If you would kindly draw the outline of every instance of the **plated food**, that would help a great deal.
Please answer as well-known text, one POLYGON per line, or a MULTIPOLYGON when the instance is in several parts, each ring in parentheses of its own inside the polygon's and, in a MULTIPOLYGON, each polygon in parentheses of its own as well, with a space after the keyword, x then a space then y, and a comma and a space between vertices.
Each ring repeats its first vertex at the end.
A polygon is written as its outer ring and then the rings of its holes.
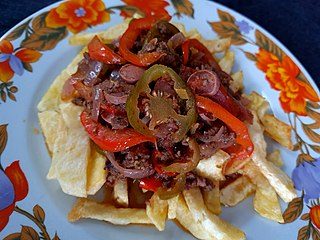
POLYGON ((69 213, 69 221, 75 221, 81 218, 93 218, 121 225, 132 224, 150 224, 163 232, 167 219, 174 219, 198 239, 245 239, 245 233, 217 217, 222 210, 221 205, 234 206, 249 196, 254 195, 253 208, 261 215, 279 222, 283 222, 278 196, 285 202, 290 202, 296 195, 291 179, 281 170, 281 159, 278 151, 267 154, 265 134, 287 148, 292 149, 290 126, 276 118, 270 111, 268 102, 257 93, 243 94, 242 72, 232 72, 234 60, 233 52, 229 50, 230 39, 206 40, 195 30, 187 32, 183 25, 171 23, 166 18, 152 17, 131 19, 104 32, 75 36, 69 40, 73 44, 87 45, 52 84, 38 105, 40 123, 52 160, 47 178, 58 180, 62 190, 66 193, 79 198, 69 213))

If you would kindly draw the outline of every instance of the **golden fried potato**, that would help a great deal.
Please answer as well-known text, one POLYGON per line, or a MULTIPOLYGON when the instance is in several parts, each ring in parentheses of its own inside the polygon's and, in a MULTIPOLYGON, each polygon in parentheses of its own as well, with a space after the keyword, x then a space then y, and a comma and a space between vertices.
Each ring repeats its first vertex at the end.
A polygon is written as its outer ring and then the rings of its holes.
POLYGON ((270 105, 268 101, 263 97, 256 92, 254 91, 249 94, 250 95, 245 95, 246 98, 249 99, 249 103, 247 106, 250 110, 255 111, 257 114, 260 121, 266 112, 270 107, 270 105))
POLYGON ((229 50, 227 51, 226 52, 224 56, 223 56, 219 62, 219 64, 222 70, 227 73, 230 74, 233 66, 234 64, 234 52, 229 50))
POLYGON ((116 203, 122 207, 128 207, 129 205, 128 188, 128 184, 127 179, 117 179, 114 186, 113 193, 113 198, 116 202, 116 203))
POLYGON ((198 30, 194 28, 187 32, 186 31, 184 25, 174 23, 175 26, 188 38, 194 38, 198 40, 207 47, 208 50, 212 53, 218 53, 223 52, 230 48, 231 44, 231 38, 211 39, 204 39, 202 35, 200 34, 198 30))
POLYGON ((209 211, 210 211, 214 214, 219 215, 221 212, 220 193, 219 185, 219 181, 214 181, 213 184, 213 189, 210 191, 202 191, 203 199, 205 204, 209 211))
POLYGON ((281 144, 283 146, 289 149, 293 149, 292 139, 291 134, 291 126, 285 123, 277 118, 272 114, 267 114, 266 112, 270 105, 267 101, 267 100, 257 93, 256 92, 252 92, 251 94, 246 96, 250 101, 248 108, 253 111, 256 111, 259 119, 262 123, 263 126, 267 134, 277 142, 281 144))
POLYGON ((231 73, 232 81, 230 83, 229 87, 232 91, 236 93, 237 92, 243 90, 244 86, 243 85, 243 72, 241 71, 237 71, 239 72, 236 72, 232 74, 231 73))
POLYGON ((254 143, 254 150, 252 156, 251 155, 252 160, 259 169, 262 174, 266 177, 271 185, 282 199, 286 202, 290 202, 294 198, 296 197, 296 192, 292 180, 288 177, 286 173, 284 172, 278 167, 271 162, 266 160, 266 144, 263 133, 263 128, 260 124, 256 113, 253 112, 254 115, 253 124, 248 126, 248 130, 251 138, 254 143))
POLYGON ((122 22, 111 27, 104 31, 91 33, 80 33, 73 35, 69 38, 69 44, 72 45, 87 45, 96 34, 103 42, 107 43, 111 43, 114 39, 118 39, 125 31, 128 27, 129 24, 132 19, 131 18, 127 18, 122 22))
POLYGON ((119 225, 138 224, 153 224, 149 218, 146 213, 145 209, 127 208, 117 208, 111 205, 104 203, 100 203, 84 198, 79 198, 68 215, 68 221, 74 222, 82 218, 87 218, 106 221, 115 224, 119 225))
POLYGON ((146 207, 146 213, 147 215, 155 226, 156 226, 159 231, 164 231, 165 227, 165 223, 167 218, 168 210, 168 202, 169 201, 160 199, 158 195, 155 192, 151 198, 149 201, 149 202, 146 207))
POLYGON ((226 161, 230 158, 229 154, 223 151, 224 150, 219 150, 211 157, 207 159, 201 159, 199 163, 195 170, 198 175, 209 179, 214 181, 217 180, 223 180, 226 178, 225 177, 222 171, 223 171, 223 166, 226 161))
POLYGON ((89 195, 93 195, 97 193, 99 191, 106 181, 107 171, 105 168, 105 157, 96 151, 96 149, 92 146, 92 142, 91 141, 90 148, 90 156, 88 160, 87 171, 87 194, 89 195))
POLYGON ((67 128, 65 123, 61 114, 59 114, 61 113, 57 114, 55 121, 57 121, 57 124, 56 133, 60 133, 53 137, 55 137, 52 149, 52 159, 50 167, 47 175, 47 179, 56 179, 58 174, 57 172, 58 172, 59 159, 58 159, 55 157, 54 156, 57 151, 59 153, 57 154, 62 154, 60 150, 64 147, 62 146, 61 148, 60 143, 64 143, 66 142, 67 134, 67 128))
POLYGON ((267 195, 259 188, 256 191, 253 202, 254 208, 260 215, 269 219, 276 221, 280 223, 284 223, 284 219, 283 219, 281 211, 279 202, 276 194, 274 190, 271 188, 267 195))
POLYGON ((167 200, 168 202, 168 219, 175 219, 176 217, 177 210, 178 204, 178 197, 180 196, 176 196, 167 200))
POLYGON ((234 181, 223 188, 221 189, 220 202, 226 206, 234 206, 236 205, 254 193, 255 189, 255 187, 248 178, 248 177, 244 176, 240 176, 234 181))
POLYGON ((187 205, 190 211, 192 216, 196 222, 200 222, 203 227, 209 234, 210 238, 222 240, 241 239, 245 239, 245 234, 240 230, 228 223, 222 220, 217 216, 211 213, 206 207, 203 200, 201 192, 199 188, 191 188, 193 189, 183 191, 183 195, 187 205))
POLYGON ((67 194, 79 197, 87 197, 87 168, 90 155, 90 139, 80 123, 79 116, 82 111, 82 107, 76 106, 71 103, 62 103, 60 106, 61 115, 60 126, 57 130, 59 133, 54 144, 52 162, 47 178, 57 178, 63 191, 67 194))
POLYGON ((291 136, 291 126, 285 123, 278 119, 273 115, 269 114, 264 114, 261 120, 266 132, 270 137, 283 146, 291 150, 293 149, 293 146, 291 136))
POLYGON ((59 112, 58 112, 54 110, 46 110, 48 111, 40 112, 39 111, 38 116, 43 135, 48 149, 51 156, 52 156, 54 143, 56 139, 59 132, 57 131, 59 123, 59 112))
POLYGON ((278 149, 275 150, 271 153, 267 155, 267 160, 271 162, 277 166, 280 167, 284 166, 283 165, 283 161, 280 154, 280 150, 278 149))
POLYGON ((210 40, 204 39, 200 40, 208 49, 210 52, 214 53, 218 53, 223 52, 229 49, 231 45, 231 38, 222 38, 220 39, 216 39, 210 40))
POLYGON ((280 206, 277 195, 274 189, 269 182, 267 178, 265 178, 256 165, 251 161, 243 168, 243 174, 249 177, 251 181, 255 184, 256 191, 253 202, 254 208, 260 215, 267 218, 278 222, 283 223, 283 219, 280 206))
MULTIPOLYGON (((214 239, 204 228, 202 224, 194 219, 182 195, 183 194, 179 194, 177 198, 176 218, 180 224, 184 227, 184 229, 188 231, 194 236, 198 239, 214 239)), ((170 202, 169 205, 170 207, 170 202)))

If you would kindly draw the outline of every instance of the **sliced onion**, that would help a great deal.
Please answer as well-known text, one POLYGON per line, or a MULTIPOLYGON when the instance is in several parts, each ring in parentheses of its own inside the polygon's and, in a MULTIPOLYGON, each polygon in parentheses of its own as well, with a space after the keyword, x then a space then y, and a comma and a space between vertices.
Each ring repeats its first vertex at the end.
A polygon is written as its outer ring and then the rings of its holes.
POLYGON ((133 65, 134 64, 126 64, 120 68, 119 73, 122 79, 128 83, 130 83, 132 84, 137 82, 141 77, 145 71, 145 69, 141 67, 133 65))
POLYGON ((185 41, 185 37, 182 32, 180 32, 175 34, 168 40, 167 45, 174 50, 181 45, 185 41))
POLYGON ((200 160, 200 149, 198 144, 194 138, 190 138, 186 140, 188 141, 189 147, 193 152, 192 156, 185 162, 175 162, 168 166, 162 167, 162 170, 169 172, 186 173, 191 171, 195 169, 197 166, 200 160))
POLYGON ((64 83, 61 94, 61 99, 65 101, 69 100, 76 96, 76 90, 73 85, 72 78, 70 78, 64 83))
POLYGON ((109 103, 117 105, 126 103, 128 95, 126 94, 120 93, 121 95, 122 96, 118 95, 118 96, 115 94, 109 94, 105 92, 104 91, 104 96, 107 102, 109 102, 109 103))
POLYGON ((220 86, 220 80, 218 76, 215 72, 207 70, 199 70, 190 75, 190 76, 187 81, 188 86, 197 94, 204 96, 210 97, 215 95, 219 90, 220 86))
POLYGON ((217 118, 214 116, 211 117, 211 118, 204 113, 200 113, 199 115, 204 121, 208 122, 215 121, 217 118))
POLYGON ((101 101, 103 100, 102 91, 101 87, 98 85, 93 88, 93 106, 91 112, 91 118, 95 121, 97 121, 99 116, 100 112, 101 101))
POLYGON ((122 176, 134 179, 139 179, 147 177, 152 175, 156 171, 153 169, 128 169, 121 166, 120 165, 115 158, 114 153, 109 152, 105 151, 105 154, 108 159, 112 164, 119 172, 122 176))

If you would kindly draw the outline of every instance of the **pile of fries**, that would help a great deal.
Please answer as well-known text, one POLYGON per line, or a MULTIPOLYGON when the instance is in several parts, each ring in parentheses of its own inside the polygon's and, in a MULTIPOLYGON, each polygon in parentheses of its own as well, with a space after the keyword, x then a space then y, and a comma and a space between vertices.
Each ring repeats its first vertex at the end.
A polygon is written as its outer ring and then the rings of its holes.
MULTIPOLYGON (((291 201, 296 195, 292 180, 281 170, 282 162, 279 149, 267 155, 266 147, 265 134, 288 149, 292 149, 291 134, 291 127, 267 112, 270 104, 256 92, 246 95, 250 102, 249 107, 254 116, 253 124, 247 126, 254 145, 254 151, 251 157, 242 162, 241 170, 231 169, 226 173, 223 166, 230 156, 220 149, 212 158, 201 160, 196 169, 197 174, 211 180, 214 184, 214 188, 208 192, 203 192, 198 188, 183 191, 177 196, 167 200, 163 200, 155 193, 143 192, 134 181, 118 180, 112 190, 104 186, 106 180, 105 159, 95 148, 81 124, 79 118, 82 108, 71 103, 62 101, 60 97, 61 89, 68 77, 76 71, 78 64, 87 48, 84 48, 61 74, 54 81, 38 105, 40 123, 52 161, 47 178, 58 180, 63 192, 79 198, 67 216, 72 223, 82 218, 92 218, 120 225, 135 224, 148 224, 153 225, 160 231, 164 231, 166 220, 171 219, 178 221, 183 227, 197 238, 202 239, 245 239, 245 233, 219 218, 223 206, 234 206, 248 197, 253 195, 253 208, 262 216, 280 223, 284 222, 281 211, 278 196, 285 202, 291 201), (103 201, 94 200, 98 191, 103 191, 104 197, 103 201), (228 173, 237 176, 232 182, 225 178, 228 173)), ((230 39, 206 40, 195 30, 187 32, 182 24, 175 24, 185 36, 196 38, 206 45, 212 53, 225 52, 224 56, 219 60, 220 67, 232 76, 233 80, 231 87, 234 91, 242 89, 243 76, 242 72, 231 73, 234 62, 234 53, 228 49, 231 43, 230 39)), ((75 35, 70 38, 70 44, 87 44, 96 34, 105 42, 110 42, 119 37, 126 29, 130 20, 126 21, 103 32, 89 34, 75 35)))

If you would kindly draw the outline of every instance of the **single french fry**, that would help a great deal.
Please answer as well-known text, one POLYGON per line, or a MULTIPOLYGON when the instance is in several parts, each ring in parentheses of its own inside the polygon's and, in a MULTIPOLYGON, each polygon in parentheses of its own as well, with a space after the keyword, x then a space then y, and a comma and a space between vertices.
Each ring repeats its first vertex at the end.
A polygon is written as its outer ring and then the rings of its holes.
POLYGON ((89 195, 93 195, 97 193, 99 191, 106 181, 107 171, 105 168, 105 160, 106 162, 105 156, 104 156, 97 151, 93 143, 94 142, 90 142, 90 156, 88 161, 87 170, 87 194, 89 195))
POLYGON ((280 150, 278 149, 277 149, 271 153, 267 155, 267 160, 275 164, 276 166, 281 167, 283 166, 283 161, 280 154, 280 150))
POLYGON ((168 202, 168 219, 174 219, 176 218, 176 214, 178 205, 178 196, 176 196, 167 200, 168 202))
POLYGON ((146 214, 145 209, 129 208, 116 208, 115 206, 103 203, 99 203, 88 199, 82 198, 77 200, 71 211, 69 212, 68 217, 69 221, 74 222, 82 218, 87 218, 106 221, 115 224, 119 225, 138 224, 153 224, 149 218, 146 214))
POLYGON ((227 73, 230 74, 233 66, 234 64, 234 52, 228 50, 219 62, 219 64, 222 70, 227 73))
POLYGON ((245 235, 242 231, 228 223, 223 221, 217 216, 211 213, 206 207, 203 200, 201 192, 199 188, 193 188, 187 191, 183 191, 183 195, 187 205, 190 211, 192 216, 196 222, 200 222, 204 228, 209 234, 211 238, 221 240, 245 239, 245 235))
POLYGON ((168 208, 168 201, 166 200, 161 200, 157 194, 155 192, 149 201, 149 204, 147 204, 146 209, 146 213, 147 215, 155 226, 156 226, 159 231, 164 231, 165 227, 165 223, 167 218, 168 208))
POLYGON ((266 132, 270 137, 283 146, 291 150, 293 149, 293 146, 291 136, 291 126, 286 123, 283 122, 271 114, 264 114, 261 120, 266 132))
POLYGON ((261 120, 269 107, 270 109, 270 105, 268 101, 263 97, 256 92, 254 91, 249 94, 250 95, 245 95, 246 98, 249 99, 249 103, 247 106, 250 110, 255 111, 257 114, 259 119, 261 120))
POLYGON ((117 179, 114 186, 113 194, 113 198, 117 203, 119 205, 123 207, 128 207, 129 205, 128 188, 128 184, 127 179, 117 179))
POLYGON ((237 92, 243 90, 244 86, 243 85, 243 73, 242 71, 238 71, 238 72, 233 73, 231 76, 233 80, 230 82, 230 86, 229 86, 232 91, 236 93, 237 92))
POLYGON ((57 130, 58 129, 60 113, 54 110, 48 110, 46 111, 40 112, 38 113, 38 117, 40 125, 46 144, 47 147, 51 156, 52 156, 54 143, 59 133, 57 130))
POLYGON ((91 33, 81 33, 73 35, 69 38, 69 44, 72 45, 87 45, 96 34, 103 42, 107 43, 111 43, 114 39, 118 39, 125 31, 128 27, 129 23, 133 19, 130 18, 126 19, 122 22, 111 27, 104 31, 91 33))
POLYGON ((179 194, 177 199, 176 218, 180 224, 194 236, 198 239, 212 239, 212 238, 209 233, 205 230, 201 223, 200 223, 194 219, 184 199, 183 198, 182 194, 179 194))
POLYGON ((87 168, 90 155, 90 139, 80 123, 79 116, 82 110, 82 108, 71 103, 60 104, 60 109, 62 118, 60 121, 61 125, 58 131, 59 133, 54 145, 53 152, 52 164, 47 178, 56 177, 63 191, 67 194, 79 197, 87 197, 87 168))
POLYGON ((213 189, 210 191, 202 191, 203 199, 205 204, 209 211, 210 211, 214 214, 218 215, 220 214, 222 209, 221 210, 220 196, 219 181, 214 181, 213 184, 213 189))
POLYGON ((225 177, 222 171, 223 171, 223 166, 226 161, 230 158, 230 155, 222 150, 218 150, 214 155, 209 158, 200 160, 199 164, 198 165, 195 170, 198 175, 209 179, 214 181, 217 180, 223 180, 226 178, 225 177))
POLYGON ((234 206, 236 205, 251 195, 255 191, 255 187, 248 178, 249 177, 243 176, 239 176, 236 180, 229 184, 225 187, 221 189, 221 193, 220 197, 221 203, 225 205, 226 206, 234 206))

